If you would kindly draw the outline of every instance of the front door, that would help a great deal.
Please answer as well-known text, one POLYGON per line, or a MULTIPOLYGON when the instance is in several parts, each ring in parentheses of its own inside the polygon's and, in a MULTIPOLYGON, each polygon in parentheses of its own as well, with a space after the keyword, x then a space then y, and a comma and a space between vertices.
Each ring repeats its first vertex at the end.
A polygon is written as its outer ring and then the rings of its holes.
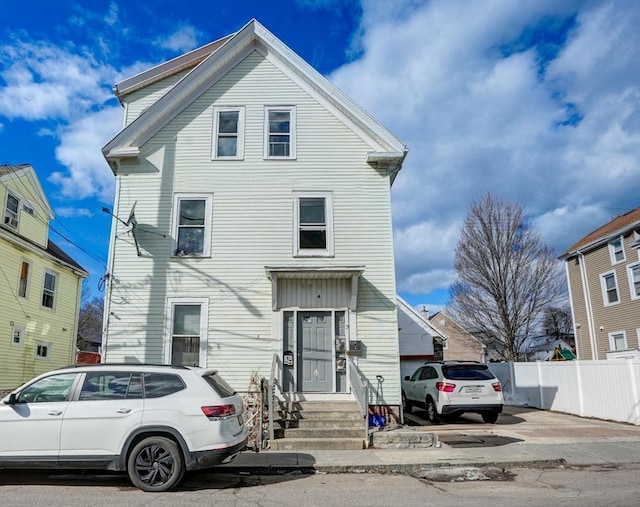
POLYGON ((302 366, 298 371, 298 386, 302 388, 302 392, 332 392, 334 371, 333 360, 334 356, 331 326, 331 312, 299 312, 298 317, 298 364, 302 366))

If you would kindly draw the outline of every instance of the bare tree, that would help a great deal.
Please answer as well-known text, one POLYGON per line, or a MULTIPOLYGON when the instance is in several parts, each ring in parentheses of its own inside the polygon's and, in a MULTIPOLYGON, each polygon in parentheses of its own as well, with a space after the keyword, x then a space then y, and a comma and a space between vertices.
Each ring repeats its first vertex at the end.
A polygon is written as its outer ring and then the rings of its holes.
POLYGON ((95 297, 91 298, 91 289, 85 284, 82 289, 81 300, 81 306, 79 315, 77 345, 78 349, 84 351, 92 351, 98 341, 99 342, 102 335, 102 331, 104 304, 104 299, 101 297, 95 297))
POLYGON ((498 200, 489 194, 482 199, 473 203, 465 220, 455 254, 455 267, 458 279, 451 288, 452 309, 460 320, 483 339, 488 347, 494 350, 505 360, 516 361, 523 357, 525 342, 539 324, 544 310, 555 302, 561 292, 561 279, 560 265, 551 249, 542 242, 540 235, 531 228, 526 219, 522 205, 498 200))
POLYGON ((562 306, 551 306, 545 309, 543 321, 543 330, 545 334, 557 340, 564 340, 573 335, 573 331, 572 316, 570 307, 566 304, 562 306))

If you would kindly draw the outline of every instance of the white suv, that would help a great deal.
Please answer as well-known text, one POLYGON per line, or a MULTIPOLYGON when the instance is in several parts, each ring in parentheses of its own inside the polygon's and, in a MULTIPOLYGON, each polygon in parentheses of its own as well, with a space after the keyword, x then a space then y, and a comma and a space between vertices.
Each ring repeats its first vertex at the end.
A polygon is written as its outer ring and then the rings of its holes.
POLYGON ((243 401, 216 371, 193 367, 101 364, 63 368, 38 376, 11 393, 0 402, 0 468, 47 468, 51 467, 107 469, 127 472, 133 484, 144 491, 166 491, 176 486, 187 471, 230 462, 246 445, 248 433, 243 420, 243 401))
POLYGON ((444 417, 453 419, 465 412, 480 413, 485 423, 495 423, 503 408, 503 398, 502 387, 499 381, 485 364, 474 362, 444 361, 440 362, 428 362, 416 370, 412 376, 406 376, 402 384, 402 392, 403 408, 406 413, 411 412, 413 405, 420 405, 426 408, 429 421, 435 424, 439 424, 444 417))

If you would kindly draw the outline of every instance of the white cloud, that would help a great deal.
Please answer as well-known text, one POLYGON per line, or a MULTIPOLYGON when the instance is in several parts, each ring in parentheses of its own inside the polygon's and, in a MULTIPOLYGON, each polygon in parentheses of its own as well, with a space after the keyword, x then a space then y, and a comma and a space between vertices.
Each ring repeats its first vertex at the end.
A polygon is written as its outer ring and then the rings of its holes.
POLYGON ((122 126, 122 110, 118 107, 110 107, 94 113, 88 113, 80 119, 62 128, 59 133, 60 143, 56 150, 56 158, 67 168, 68 172, 53 172, 47 180, 60 186, 61 194, 65 197, 76 199, 81 199, 95 196, 103 202, 112 202, 115 182, 112 172, 102 155, 101 149, 122 126))
POLYGON ((193 26, 189 24, 182 24, 178 29, 167 37, 163 37, 156 39, 156 43, 159 47, 177 52, 185 52, 193 49, 198 46, 198 41, 202 34, 193 26))
POLYGON ((56 216, 64 218, 85 217, 91 217, 95 214, 90 210, 85 208, 63 207, 56 207, 54 211, 56 216))
POLYGON ((559 253, 607 220, 639 204, 640 178, 640 151, 637 144, 640 131, 640 66, 636 65, 640 42, 635 29, 640 23, 640 11, 633 2, 615 1, 464 2, 364 0, 360 39, 354 43, 362 49, 361 58, 337 70, 330 78, 410 146, 410 153, 392 189, 398 290, 425 294, 436 288, 446 287, 452 280, 453 258, 461 224, 471 202, 489 191, 504 199, 522 202, 546 240, 559 253), (523 44, 527 34, 537 32, 539 46, 557 45, 557 54, 546 54, 535 44, 523 44), (559 33, 551 28, 559 18, 571 27, 559 33), (541 66, 541 55, 550 60, 541 66))

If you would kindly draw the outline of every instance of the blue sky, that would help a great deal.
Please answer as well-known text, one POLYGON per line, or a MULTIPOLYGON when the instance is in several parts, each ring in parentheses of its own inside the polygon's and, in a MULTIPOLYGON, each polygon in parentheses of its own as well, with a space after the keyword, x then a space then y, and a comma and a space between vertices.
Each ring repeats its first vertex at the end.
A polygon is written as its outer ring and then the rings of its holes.
POLYGON ((340 0, 150 1, 0 2, 0 164, 33 164, 56 215, 51 238, 91 272, 90 287, 99 295, 98 282, 106 270, 110 217, 101 212, 102 206, 111 207, 115 180, 99 150, 122 126, 122 110, 110 89, 115 82, 233 32, 255 17, 280 39, 352 97, 408 145, 410 153, 392 191, 397 281, 400 294, 412 304, 437 309, 447 301, 447 288, 454 279, 453 254, 463 219, 471 202, 489 191, 504 199, 521 202, 544 240, 560 253, 585 234, 615 216, 640 206, 640 2, 621 0, 461 0, 439 1, 403 0, 340 0))

